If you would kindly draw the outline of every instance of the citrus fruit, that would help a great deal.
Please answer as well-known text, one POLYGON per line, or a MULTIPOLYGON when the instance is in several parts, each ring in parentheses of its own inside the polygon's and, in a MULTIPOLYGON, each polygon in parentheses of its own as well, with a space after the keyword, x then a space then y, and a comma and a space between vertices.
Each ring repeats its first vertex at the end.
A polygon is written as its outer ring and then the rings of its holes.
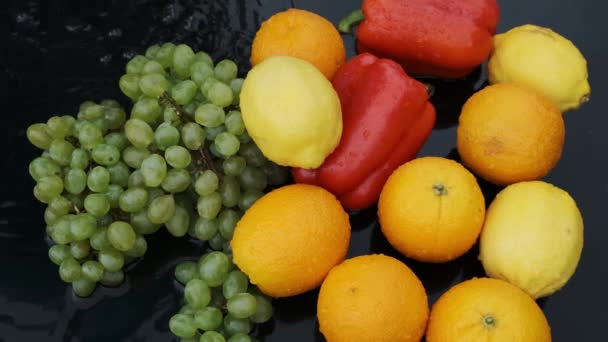
POLYGON ((233 260, 240 270, 249 276, 251 283, 256 284, 263 293, 274 297, 283 297, 301 294, 319 286, 331 268, 344 260, 350 239, 350 225, 348 216, 334 195, 320 187, 301 184, 294 184, 275 189, 262 197, 249 208, 237 224, 231 244, 233 251, 233 260))
POLYGON ((426 342, 473 342, 484 341, 507 342, 551 342, 551 332, 546 318, 541 309, 533 299, 520 289, 504 281, 490 278, 473 278, 456 285, 443 294, 433 306, 431 310, 426 337, 426 342))
POLYGON ((506 185, 518 182, 540 179, 549 173, 560 160, 565 137, 565 127, 561 112, 545 97, 526 87, 507 83, 500 83, 486 87, 469 98, 463 107, 459 120, 457 132, 457 148, 464 164, 477 174, 488 181, 500 185, 506 185))
POLYGON ((429 312, 425 289, 417 277, 406 265, 394 258, 379 254, 353 257, 332 269, 323 283, 318 297, 317 312, 320 330, 328 342, 419 342, 423 335, 429 312))
POLYGON ((587 63, 584 57, 578 49, 571 41, 550 29, 534 25, 527 24, 512 29, 494 37, 494 49, 488 64, 489 83, 510 82, 521 84, 534 89, 550 99, 562 111, 578 108, 582 104, 589 100, 590 86, 588 79, 587 63))
POLYGON ((251 53, 251 62, 253 66, 272 56, 290 56, 306 60, 314 65, 330 80, 336 71, 345 61, 346 53, 343 41, 339 33, 332 23, 323 17, 308 11, 294 8, 274 14, 262 24, 253 41, 251 53))
POLYGON ((279 165, 306 168, 315 168, 321 165, 324 160, 338 145, 342 132, 342 117, 339 99, 331 84, 312 64, 297 58, 285 56, 270 57, 254 67, 248 74, 243 84, 240 96, 240 104, 244 123, 249 134, 266 157, 279 165))
POLYGON ((461 256, 473 246, 482 228, 485 212, 484 198, 474 176, 460 164, 452 160, 438 157, 423 157, 408 162, 396 169, 386 182, 380 195, 378 206, 378 215, 382 232, 392 246, 405 255, 416 260, 428 262, 445 262, 461 256))
POLYGON ((490 205, 480 239, 480 258, 486 272, 490 277, 503 279, 521 288, 535 298, 549 295, 562 288, 575 272, 580 258, 583 246, 583 219, 575 202, 567 192, 551 184, 540 181, 515 183, 502 190, 490 205))

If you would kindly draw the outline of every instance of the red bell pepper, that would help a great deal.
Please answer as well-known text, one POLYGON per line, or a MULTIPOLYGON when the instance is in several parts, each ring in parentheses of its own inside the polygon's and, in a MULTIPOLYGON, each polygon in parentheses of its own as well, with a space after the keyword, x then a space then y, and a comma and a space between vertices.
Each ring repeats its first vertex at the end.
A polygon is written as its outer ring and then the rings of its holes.
POLYGON ((429 99, 425 85, 408 76, 400 65, 388 59, 380 59, 368 53, 364 53, 350 60, 337 71, 332 82, 341 102, 343 118, 343 131, 339 145, 318 169, 293 168, 292 173, 296 182, 318 185, 335 194, 347 210, 360 210, 373 205, 377 200, 384 184, 392 172, 399 166, 415 157, 430 134, 435 123, 435 110, 429 99))
POLYGON ((339 25, 340 31, 348 31, 353 23, 363 21, 357 30, 357 45, 360 52, 369 52, 381 57, 393 59, 402 65, 409 75, 434 76, 444 78, 460 78, 469 74, 487 58, 493 48, 492 40, 497 28, 500 12, 497 0, 363 0, 362 10, 356 11, 344 19, 339 25))

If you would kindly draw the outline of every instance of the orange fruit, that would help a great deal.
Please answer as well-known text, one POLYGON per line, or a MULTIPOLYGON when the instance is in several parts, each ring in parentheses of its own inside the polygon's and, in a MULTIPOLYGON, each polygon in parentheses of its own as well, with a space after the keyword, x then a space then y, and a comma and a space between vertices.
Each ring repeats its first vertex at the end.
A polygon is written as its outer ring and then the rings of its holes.
POLYGON ((301 294, 319 286, 331 268, 343 261, 346 255, 350 238, 350 228, 349 217, 334 195, 318 186, 299 184, 294 184, 275 189, 257 200, 245 213, 236 226, 231 244, 233 251, 233 262, 266 294, 275 297, 283 297, 301 294))
POLYGON ((317 313, 320 330, 328 342, 419 342, 424 333, 429 311, 426 293, 422 284, 415 274, 405 264, 394 258, 379 254, 354 257, 345 261, 331 270, 321 287, 317 305, 317 313))
POLYGON ((471 342, 484 341, 507 342, 546 342, 551 341, 551 333, 546 317, 535 301, 518 287, 501 280, 486 278, 474 278, 456 285, 443 294, 433 306, 431 312, 426 337, 426 342, 471 342))
POLYGON ((486 87, 472 96, 464 105, 460 116, 457 132, 457 148, 464 164, 481 177, 495 184, 506 185, 518 182, 541 179, 553 169, 561 157, 565 136, 565 127, 561 112, 550 100, 528 88, 510 83, 501 83, 486 87))
POLYGON ((345 63, 346 53, 344 43, 339 33, 332 23, 323 17, 309 11, 293 8, 275 14, 263 23, 257 32, 252 45, 250 62, 253 66, 272 56, 290 56, 305 60, 316 66, 327 78, 331 79, 340 66, 345 63))
POLYGON ((475 177, 458 162, 440 157, 425 157, 415 159, 401 166, 393 172, 385 184, 379 198, 378 207, 379 224, 384 235, 392 246, 406 256, 423 262, 444 262, 455 259, 468 251, 475 243, 481 231, 485 214, 485 203, 483 195, 475 177))

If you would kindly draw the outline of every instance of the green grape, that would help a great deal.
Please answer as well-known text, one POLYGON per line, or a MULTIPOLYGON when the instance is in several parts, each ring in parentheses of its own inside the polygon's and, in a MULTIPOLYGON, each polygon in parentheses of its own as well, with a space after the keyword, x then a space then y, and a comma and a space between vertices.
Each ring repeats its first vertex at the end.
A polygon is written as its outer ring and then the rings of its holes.
POLYGON ((68 193, 64 195, 71 201, 73 209, 74 208, 78 208, 76 209, 83 210, 84 208, 84 201, 85 195, 83 194, 72 194, 68 193))
POLYGON ((249 281, 246 275, 242 272, 238 270, 232 270, 228 275, 225 281, 222 286, 222 292, 225 298, 228 300, 235 296, 237 294, 246 292, 248 287, 249 281))
POLYGON ((104 118, 106 117, 101 117, 91 120, 92 125, 93 124, 101 131, 102 135, 102 136, 106 134, 109 129, 109 122, 104 118))
POLYGON ((147 216, 150 222, 158 224, 164 224, 172 218, 175 213, 176 209, 174 198, 172 195, 163 195, 153 200, 150 204, 147 211, 147 216))
POLYGON ((190 305, 186 304, 182 306, 182 308, 177 312, 179 313, 187 315, 193 317, 197 310, 191 307, 190 305))
POLYGON ((156 73, 152 73, 141 76, 139 83, 139 86, 143 94, 149 97, 155 98, 160 97, 163 93, 169 89, 170 84, 163 74, 156 73))
POLYGON ((238 176, 244 171, 246 164, 246 159, 240 156, 232 156, 225 159, 222 164, 222 168, 226 176, 238 176))
POLYGON ((96 232, 97 226, 97 222, 94 216, 88 213, 81 213, 71 218, 70 223, 70 232, 72 237, 75 241, 79 241, 88 239, 96 232))
POLYGON ((119 87, 123 94, 130 98, 130 99, 135 100, 141 95, 141 92, 139 86, 140 77, 135 74, 126 74, 121 76, 119 80, 119 87))
POLYGON ((190 122, 182 125, 181 136, 185 147, 191 150, 197 150, 203 146, 206 136, 205 130, 198 124, 193 122, 190 122))
POLYGON ((77 115, 79 119, 92 120, 102 117, 104 113, 104 107, 101 105, 93 103, 91 103, 85 107, 81 107, 81 109, 77 115))
POLYGON ((111 272, 106 269, 101 280, 100 281, 101 284, 108 287, 115 287, 121 284, 124 280, 124 273, 122 270, 114 271, 116 272, 111 272))
POLYGON ((220 81, 215 78, 214 75, 210 75, 212 76, 208 76, 203 82, 200 87, 200 93, 206 98, 207 98, 208 92, 212 85, 213 86, 215 83, 220 82, 220 81))
POLYGON ((227 314, 224 318, 224 330, 226 334, 230 336, 241 333, 243 334, 247 334, 252 330, 251 322, 247 319, 240 319, 235 317, 231 314, 227 314))
POLYGON ((236 154, 240 147, 240 143, 238 139, 232 134, 227 132, 223 132, 218 134, 214 141, 215 146, 219 153, 226 157, 228 157, 236 154))
POLYGON ((158 154, 152 154, 145 159, 144 159, 140 167, 144 181, 145 185, 149 187, 158 187, 166 176, 167 172, 167 166, 165 161, 163 157, 158 154))
POLYGON ((132 118, 127 120, 125 124, 125 133, 128 139, 134 147, 141 149, 145 149, 153 142, 154 138, 154 133, 151 127, 144 121, 136 118, 132 118))
POLYGON ((163 121, 169 123, 173 125, 177 125, 179 123, 180 119, 177 113, 174 108, 168 106, 164 108, 163 113, 163 121))
POLYGON ((72 256, 76 259, 82 259, 88 256, 90 251, 90 245, 88 241, 89 240, 83 240, 79 241, 75 241, 70 244, 70 252, 72 256))
POLYGON ((189 226, 190 222, 190 216, 187 210, 180 206, 176 205, 174 214, 165 224, 170 234, 176 237, 181 237, 185 235, 188 231, 189 226))
POLYGON ((79 107, 79 112, 84 112, 87 108, 91 106, 96 105, 96 103, 92 101, 88 100, 83 102, 82 102, 79 107))
POLYGON ((71 155, 74 149, 74 146, 68 142, 62 139, 55 139, 50 143, 48 151, 50 156, 52 160, 53 160, 58 164, 62 166, 66 166, 70 164, 71 159, 71 155))
POLYGON ((106 271, 105 273, 112 272, 116 272, 121 271, 124 265, 124 257, 122 253, 111 247, 106 249, 102 250, 98 253, 98 260, 103 266, 106 271))
POLYGON ((85 197, 84 203, 84 207, 86 211, 96 217, 101 217, 108 213, 111 206, 109 201, 104 194, 90 194, 85 197))
POLYGON ((146 239, 142 236, 138 235, 135 240, 135 242, 132 248, 126 251, 125 250, 125 255, 129 256, 130 257, 136 258, 144 256, 146 252, 148 247, 146 239))
POLYGON ((122 154, 122 158, 126 165, 132 168, 136 169, 140 168, 141 164, 151 153, 148 149, 144 148, 137 148, 132 146, 128 146, 123 150, 122 154))
POLYGON ((122 187, 127 187, 129 178, 131 172, 127 165, 120 161, 115 164, 107 168, 110 174, 110 183, 113 184, 118 185, 122 187))
POLYGON ((181 146, 172 146, 167 148, 164 155, 167 163, 171 166, 177 169, 184 169, 189 166, 192 161, 192 157, 190 152, 185 148, 181 146))
MULTIPOLYGON (((208 240, 209 244, 210 247, 214 250, 221 250, 223 249, 223 245, 225 242, 224 238, 223 238, 219 232, 218 233, 208 240)), ((219 230, 219 226, 218 224, 218 228, 219 230)))
POLYGON ((199 197, 197 204, 197 209, 199 216, 209 219, 215 218, 218 214, 222 206, 222 199, 221 195, 217 192, 210 193, 212 194, 199 197))
POLYGON ((70 228, 71 222, 71 216, 67 215, 60 218, 53 224, 50 236, 55 243, 63 245, 70 243, 73 239, 70 228))
POLYGON ((66 198, 62 196, 59 196, 54 198, 50 201, 48 205, 48 209, 59 216, 63 216, 68 214, 72 208, 72 203, 66 198))
POLYGON ((240 209, 244 211, 250 208, 258 199, 264 195, 263 191, 257 190, 247 190, 241 197, 238 204, 240 209))
POLYGON ((115 164, 120 160, 121 154, 118 148, 112 145, 103 144, 99 144, 92 149, 91 155, 92 159, 98 164, 105 166, 111 166, 115 164))
POLYGON ((228 275, 230 268, 230 261, 225 253, 214 251, 216 252, 211 252, 203 256, 199 262, 199 274, 202 280, 203 280, 211 287, 217 287, 222 285, 228 275))
POLYGON ((71 133, 71 127, 67 120, 64 117, 54 116, 47 120, 47 132, 52 138, 57 139, 63 139, 71 133))
POLYGON ((242 85, 244 81, 242 78, 234 78, 230 83, 230 88, 232 89, 234 96, 233 104, 238 105, 240 101, 240 95, 242 87, 242 85))
POLYGON ((169 325, 170 331, 175 335, 181 338, 188 338, 193 337, 196 333, 196 327, 194 326, 194 322, 193 317, 183 314, 178 313, 170 318, 169 325))
POLYGON ((30 174, 33 179, 37 181, 45 177, 53 175, 61 175, 61 170, 60 166, 50 159, 42 157, 38 157, 33 160, 29 165, 28 169, 30 174))
POLYGON ((249 335, 241 333, 237 333, 237 334, 230 336, 230 338, 226 341, 229 342, 252 342, 252 340, 249 336, 249 335))
POLYGON ((154 141, 156 145, 159 149, 164 150, 170 147, 178 144, 180 139, 180 135, 178 129, 166 122, 159 125, 156 130, 154 136, 154 141))
POLYGON ((228 132, 232 134, 237 136, 243 134, 245 131, 245 127, 241 112, 234 110, 230 110, 227 115, 224 123, 228 132))
MULTIPOLYGON (((149 97, 141 97, 135 102, 131 111, 131 119, 139 119, 145 122, 150 125, 154 125, 160 118, 161 114, 161 108, 159 104, 157 99, 149 97)), ((153 75, 148 75, 146 77, 150 77, 153 75)), ((160 75, 159 76, 164 78, 164 76, 160 75)), ((144 79, 142 77, 142 82, 144 79)))
POLYGON ((185 285, 189 281, 198 277, 198 268, 196 263, 192 261, 187 261, 178 264, 175 269, 174 274, 178 282, 179 282, 185 285))
POLYGON ((212 58, 211 58, 209 54, 203 51, 200 51, 195 54, 194 59, 195 62, 203 62, 207 64, 212 67, 214 63, 212 58))
POLYGON ((190 72, 192 81, 193 81, 199 86, 201 86, 207 78, 214 75, 214 71, 213 67, 209 64, 203 61, 199 61, 193 63, 190 67, 190 72))
POLYGON ((147 63, 149 59, 146 57, 141 55, 137 55, 131 59, 126 65, 126 73, 129 74, 140 74, 146 62, 147 63))
POLYGON ((223 238, 227 240, 231 240, 233 235, 236 224, 240 218, 240 216, 238 212, 234 210, 228 209, 224 209, 218 216, 219 227, 219 231, 223 238))
POLYGON ((72 287, 75 294, 80 297, 87 297, 91 295, 94 291, 96 286, 96 282, 94 282, 85 278, 81 278, 72 282, 72 287))
POLYGON ((128 185, 126 185, 130 188, 135 187, 144 187, 145 185, 143 176, 140 170, 134 170, 130 175, 128 179, 128 185))
POLYGON ((241 149, 239 151, 239 155, 243 156, 247 160, 247 164, 256 167, 262 167, 267 161, 267 160, 257 146, 253 143, 248 143, 250 144, 245 144, 241 145, 241 149))
POLYGON ((207 331, 201 335, 200 340, 199 342, 226 342, 226 341, 223 335, 215 331, 207 331))
POLYGON ((217 127, 223 124, 225 119, 225 115, 224 110, 216 105, 209 103, 200 106, 196 109, 195 116, 195 121, 199 124, 210 128, 217 127))
POLYGON ((113 184, 109 184, 108 188, 104 194, 107 199, 109 204, 111 208, 118 208, 119 206, 119 199, 123 192, 123 188, 119 185, 113 184))
POLYGON ((244 133, 238 136, 239 140, 241 143, 242 144, 246 144, 252 141, 252 140, 246 130, 244 133))
POLYGON ((111 244, 107 236, 107 228, 99 228, 93 235, 89 240, 89 242, 92 248, 98 251, 100 251, 106 249, 111 248, 111 244))
POLYGON ((68 257, 60 264, 59 271, 60 278, 65 282, 69 283, 75 281, 81 277, 81 266, 79 262, 75 259, 71 257, 68 257))
POLYGON ((148 201, 147 205, 149 206, 155 199, 165 194, 165 193, 162 189, 158 188, 148 188, 148 201))
POLYGON ((86 279, 93 282, 99 282, 102 278, 104 273, 104 269, 101 263, 97 261, 93 260, 88 260, 82 264, 81 270, 82 272, 82 276, 86 279))
POLYGON ((108 108, 120 108, 121 106, 119 102, 115 100, 111 99, 105 99, 101 101, 100 104, 108 108))
POLYGON ((172 64, 175 47, 175 44, 171 43, 164 43, 157 52, 155 58, 156 61, 161 64, 163 68, 167 68, 168 67, 172 64))
POLYGON ((232 60, 224 59, 217 63, 214 70, 216 78, 221 81, 226 83, 230 83, 234 79, 235 79, 237 75, 238 69, 237 65, 232 60))
POLYGON ((148 192, 144 188, 138 187, 134 187, 128 189, 123 192, 119 198, 119 208, 123 211, 129 213, 134 213, 142 210, 146 206, 148 199, 148 192))
POLYGON ((77 195, 83 192, 87 185, 87 174, 83 170, 79 169, 71 168, 66 174, 63 181, 64 186, 66 191, 71 194, 77 195))
POLYGON ((151 46, 146 49, 145 56, 150 59, 155 58, 156 55, 160 49, 160 46, 156 44, 151 46))
POLYGON ((196 179, 194 184, 194 188, 197 194, 201 196, 206 196, 211 194, 215 192, 218 188, 219 183, 219 179, 216 173, 210 170, 205 170, 196 179))
POLYGON ((220 125, 220 126, 206 129, 207 133, 207 140, 214 141, 217 136, 221 133, 226 131, 226 127, 224 125, 220 125))
POLYGON ((201 334, 197 331, 193 337, 189 338, 182 338, 178 341, 181 342, 200 342, 200 340, 201 334))
POLYGON ((189 46, 184 44, 181 44, 176 46, 173 57, 173 70, 182 78, 186 78, 190 76, 190 67, 194 60, 194 52, 189 46))
POLYGON ((287 168, 283 167, 271 162, 267 162, 263 167, 263 170, 266 175, 269 184, 274 186, 279 185, 285 184, 289 179, 289 172, 287 168))
POLYGON ((184 292, 186 303, 195 309, 201 309, 207 306, 211 299, 211 294, 208 286, 203 280, 194 278, 196 279, 192 279, 186 284, 184 292))
POLYGON ((103 216, 97 218, 97 226, 100 227, 105 227, 112 223, 114 219, 111 214, 107 214, 103 216))
POLYGON ((227 302, 227 309, 230 314, 236 318, 244 319, 249 317, 253 315, 256 311, 256 298, 252 295, 248 293, 238 293, 231 297, 227 302))
POLYGON ((193 99, 196 94, 198 87, 194 81, 190 80, 186 80, 176 84, 171 90, 171 96, 177 104, 184 105, 188 103, 193 99))
POLYGON ((70 115, 65 115, 61 116, 63 122, 68 128, 68 135, 74 135, 74 128, 76 120, 76 118, 70 115))
POLYGON ((194 323, 197 328, 206 331, 211 331, 219 328, 223 321, 223 316, 221 310, 212 306, 208 306, 197 311, 194 316, 194 323))
POLYGON ((103 192, 107 191, 109 186, 110 180, 110 174, 108 170, 104 167, 100 166, 97 166, 90 171, 89 171, 87 179, 87 185, 90 190, 94 192, 103 192))
POLYGON ((239 180, 241 185, 244 189, 251 190, 262 190, 266 188, 267 184, 267 178, 265 173, 259 168, 247 165, 241 174, 240 173, 239 180))
POLYGON ((87 168, 89 164, 89 155, 87 151, 83 149, 77 148, 78 149, 74 149, 71 155, 70 163, 70 167, 74 169, 79 169, 83 170, 87 168))
POLYGON ((48 203, 55 198, 61 195, 62 191, 63 193, 64 185, 63 181, 60 176, 55 175, 51 175, 40 179, 37 183, 34 189, 34 194, 38 200, 44 203, 48 203))
POLYGON ((155 60, 150 60, 144 65, 142 70, 142 74, 146 75, 151 74, 160 74, 165 75, 166 73, 164 67, 160 63, 155 60))
POLYGON ((47 207, 44 212, 44 220, 48 227, 54 224, 61 216, 62 215, 57 214, 47 207))
POLYGON ((214 82, 208 89, 206 93, 206 97, 208 98, 210 102, 222 108, 226 107, 232 104, 234 99, 233 93, 230 87, 224 83, 220 82, 214 82))
POLYGON ((130 224, 126 222, 120 221, 115 221, 108 227, 107 232, 108 239, 114 248, 120 251, 127 251, 134 247, 136 238, 136 234, 134 230, 130 224))
POLYGON ((162 225, 153 223, 149 221, 147 214, 147 210, 143 210, 136 213, 132 213, 130 216, 130 223, 134 229, 137 234, 146 235, 154 233, 159 230, 162 225))
POLYGON ((219 225, 217 219, 207 219, 199 217, 195 223, 194 229, 195 231, 195 237, 200 240, 205 241, 209 240, 214 237, 217 233, 219 229, 219 225))
POLYGON ((129 142, 126 136, 123 132, 111 132, 104 137, 104 140, 105 144, 110 145, 116 147, 119 151, 123 151, 129 144, 129 142))
POLYGON ((43 123, 37 123, 29 126, 26 131, 26 135, 31 144, 40 149, 44 150, 48 149, 53 139, 49 133, 47 125, 43 123))
POLYGON ((49 259, 55 264, 59 266, 62 262, 68 258, 71 258, 70 250, 69 246, 61 244, 57 244, 50 247, 48 253, 49 259))
POLYGON ((105 120, 108 124, 108 128, 111 130, 115 130, 121 128, 124 124, 126 120, 126 113, 122 108, 118 107, 106 107, 104 115, 105 120))
POLYGON ((183 169, 171 169, 169 171, 161 184, 162 189, 170 193, 179 193, 185 191, 190 185, 192 181, 191 176, 189 172, 183 169))

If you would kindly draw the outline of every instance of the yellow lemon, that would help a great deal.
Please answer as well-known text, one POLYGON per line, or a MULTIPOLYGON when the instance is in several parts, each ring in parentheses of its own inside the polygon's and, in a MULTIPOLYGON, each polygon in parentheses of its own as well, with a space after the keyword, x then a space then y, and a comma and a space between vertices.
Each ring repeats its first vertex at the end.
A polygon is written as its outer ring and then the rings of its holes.
POLYGON ((342 132, 342 116, 339 98, 332 85, 323 74, 309 62, 294 57, 284 56, 271 57, 256 65, 248 74, 244 82, 240 96, 240 104, 244 122, 249 134, 265 156, 273 162, 285 166, 308 168, 315 168, 320 166, 328 155, 335 149, 340 140, 342 132))
POLYGON ((505 280, 519 287, 535 298, 547 296, 562 288, 576 271, 583 247, 583 219, 575 202, 566 191, 543 181, 531 181, 513 184, 502 190, 491 204, 486 214, 486 219, 480 238, 480 258, 487 274, 491 277, 505 280))
POLYGON ((514 28, 502 34, 497 34, 494 38, 494 48, 488 64, 489 83, 513 82, 530 87, 552 100, 562 112, 577 108, 588 100, 591 91, 588 80, 587 63, 584 57, 578 49, 571 41, 548 28, 528 24, 514 28))

